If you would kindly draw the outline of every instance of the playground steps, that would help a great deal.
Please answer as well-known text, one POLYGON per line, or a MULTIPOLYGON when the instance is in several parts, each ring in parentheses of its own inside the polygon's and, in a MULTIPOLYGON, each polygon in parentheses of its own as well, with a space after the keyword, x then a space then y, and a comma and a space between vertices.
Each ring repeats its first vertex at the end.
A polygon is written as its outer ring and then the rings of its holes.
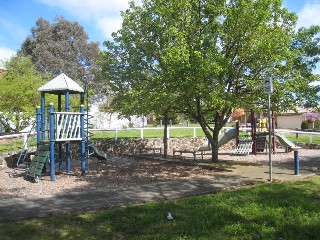
POLYGON ((267 140, 266 136, 257 136, 256 143, 256 151, 259 152, 264 152, 265 148, 267 151, 267 140))
POLYGON ((39 145, 36 152, 34 157, 31 162, 29 168, 27 169, 26 176, 34 178, 41 177, 43 169, 48 158, 49 158, 50 152, 49 145, 39 145))
POLYGON ((239 140, 235 154, 236 155, 249 155, 249 154, 252 150, 252 142, 253 144, 252 140, 239 140))

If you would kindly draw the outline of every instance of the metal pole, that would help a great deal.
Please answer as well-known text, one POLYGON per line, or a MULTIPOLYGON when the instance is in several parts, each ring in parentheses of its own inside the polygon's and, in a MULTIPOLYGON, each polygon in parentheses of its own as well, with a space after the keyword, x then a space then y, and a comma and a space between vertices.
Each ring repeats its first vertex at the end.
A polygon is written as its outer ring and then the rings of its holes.
POLYGON ((55 181, 55 142, 54 129, 55 131, 54 125, 55 127, 54 118, 54 107, 53 103, 50 103, 49 110, 50 116, 49 121, 50 119, 50 130, 49 134, 50 144, 50 177, 51 181, 55 181))
POLYGON ((295 149, 294 152, 294 162, 295 164, 294 163, 295 169, 295 175, 299 175, 299 149, 295 149))
POLYGON ((41 137, 41 111, 40 106, 37 106, 36 111, 36 124, 37 140, 37 146, 39 145, 41 140, 42 140, 41 137))
POLYGON ((84 114, 84 105, 81 105, 80 108, 81 117, 80 115, 81 129, 81 164, 82 176, 86 175, 85 174, 85 168, 86 170, 85 161, 85 139, 86 141, 84 130, 84 121, 85 123, 84 114))
MULTIPOLYGON (((70 150, 71 152, 70 147, 70 141, 67 141, 65 147, 66 145, 66 169, 67 173, 70 173, 71 171, 71 161, 70 150)), ((69 112, 69 99, 70 93, 68 90, 65 94, 65 111, 68 112, 69 112)), ((71 124, 68 115, 66 121, 68 122, 66 123, 67 125, 71 124)))
POLYGON ((41 92, 41 141, 45 140, 46 129, 44 128, 46 128, 45 111, 45 93, 43 92, 41 92))
POLYGON ((272 132, 271 123, 271 114, 270 110, 271 104, 270 94, 268 94, 268 125, 269 139, 269 143, 268 141, 269 145, 269 181, 272 182, 272 135, 271 130, 272 132))

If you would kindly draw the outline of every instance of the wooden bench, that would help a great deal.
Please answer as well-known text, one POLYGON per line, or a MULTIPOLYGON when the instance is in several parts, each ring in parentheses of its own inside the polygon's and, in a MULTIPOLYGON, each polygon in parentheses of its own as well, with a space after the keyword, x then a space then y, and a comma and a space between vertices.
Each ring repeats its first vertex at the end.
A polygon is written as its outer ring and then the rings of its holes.
POLYGON ((180 153, 180 157, 183 153, 189 153, 193 154, 194 160, 196 160, 196 155, 201 155, 201 159, 203 160, 203 156, 207 151, 211 151, 211 147, 208 142, 205 142, 202 147, 191 149, 173 149, 173 156, 174 158, 176 153, 180 153))

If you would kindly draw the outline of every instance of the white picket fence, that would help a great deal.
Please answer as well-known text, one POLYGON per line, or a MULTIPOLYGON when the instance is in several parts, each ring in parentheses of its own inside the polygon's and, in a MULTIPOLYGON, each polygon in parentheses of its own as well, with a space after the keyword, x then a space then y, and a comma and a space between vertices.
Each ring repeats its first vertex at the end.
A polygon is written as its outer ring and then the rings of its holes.
MULTIPOLYGON (((56 118, 60 121, 56 130, 56 139, 61 140, 66 139, 81 140, 80 131, 80 115, 82 114, 76 113, 68 113, 69 117, 60 115, 57 114, 56 118), (69 121, 73 121, 72 127, 65 123, 69 121)), ((116 129, 91 129, 90 132, 99 131, 109 131, 114 132, 114 139, 117 140, 118 138, 118 133, 121 131, 136 130, 140 131, 140 138, 143 139, 145 131, 154 130, 164 130, 164 128, 158 127, 148 127, 144 128, 138 128, 116 129)), ((309 136, 309 143, 313 143, 313 138, 320 138, 320 132, 309 132, 292 130, 276 129, 276 132, 280 132, 284 134, 295 134, 297 139, 300 135, 309 136)), ((174 129, 191 129, 193 132, 193 137, 197 137, 197 129, 200 129, 202 127, 168 127, 168 138, 172 137, 170 131, 174 129)), ((23 137, 26 142, 28 133, 20 133, 16 134, 6 135, 0 136, 0 139, 8 139, 19 138, 23 137)), ((250 128, 240 128, 240 131, 248 131, 250 128)), ((229 127, 225 127, 222 131, 229 129, 229 127)), ((31 135, 35 135, 34 131, 31 135)))
MULTIPOLYGON (((94 132, 95 130, 96 132, 103 131, 114 132, 114 139, 116 140, 118 139, 118 135, 120 131, 126 131, 135 130, 140 131, 140 138, 144 140, 144 133, 145 131, 154 130, 160 130, 164 131, 164 127, 148 127, 144 128, 136 128, 116 129, 91 129, 90 131, 94 132)), ((313 143, 313 139, 316 138, 320 138, 320 132, 311 132, 301 131, 282 129, 276 129, 275 132, 280 132, 284 134, 296 134, 296 138, 298 138, 300 134, 301 135, 308 136, 309 138, 309 143, 313 143)), ((168 127, 167 130, 167 135, 169 139, 171 137, 170 132, 171 130, 178 129, 191 129, 193 132, 193 138, 197 137, 197 129, 201 129, 201 127, 168 127)), ((240 128, 240 132, 241 131, 247 132, 251 130, 249 128, 243 127, 245 128, 240 128)), ((223 127, 222 132, 227 131, 225 130, 229 129, 233 127, 223 127)))

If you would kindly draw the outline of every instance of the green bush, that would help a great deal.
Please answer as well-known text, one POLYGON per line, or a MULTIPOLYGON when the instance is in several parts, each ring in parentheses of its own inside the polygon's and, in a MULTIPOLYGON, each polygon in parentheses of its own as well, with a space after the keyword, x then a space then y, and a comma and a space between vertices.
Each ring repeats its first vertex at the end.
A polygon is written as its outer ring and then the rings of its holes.
POLYGON ((315 121, 315 122, 314 126, 316 130, 320 130, 320 120, 319 120, 315 121))
POLYGON ((306 121, 302 121, 301 126, 302 131, 303 130, 308 129, 308 122, 306 121))

